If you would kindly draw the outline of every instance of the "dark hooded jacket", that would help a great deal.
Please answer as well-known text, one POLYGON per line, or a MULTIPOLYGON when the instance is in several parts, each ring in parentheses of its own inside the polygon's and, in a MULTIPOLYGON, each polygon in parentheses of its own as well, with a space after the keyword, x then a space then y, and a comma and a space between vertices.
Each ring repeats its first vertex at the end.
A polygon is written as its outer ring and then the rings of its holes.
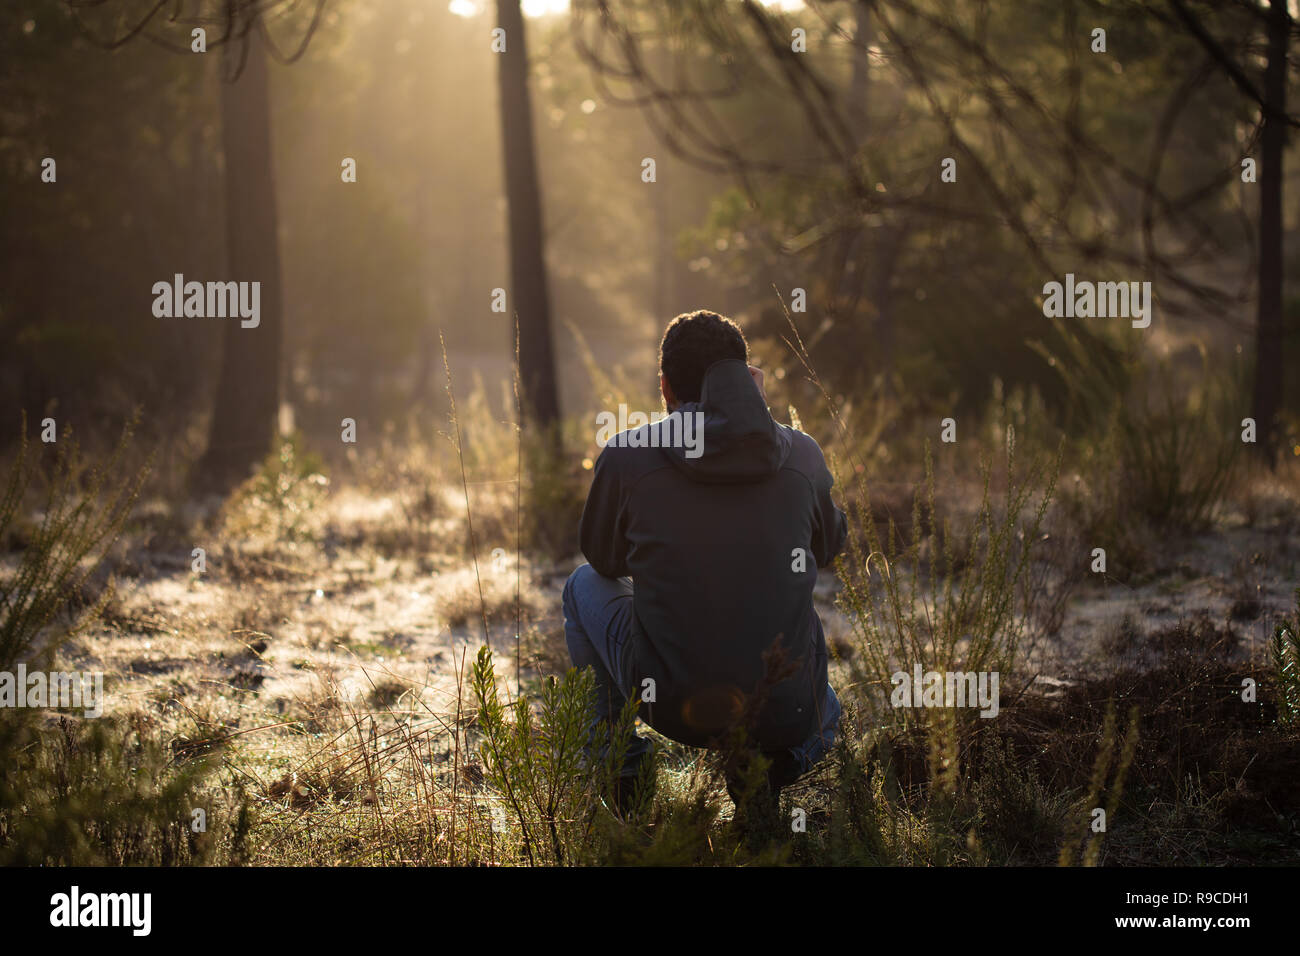
POLYGON ((603 576, 633 578, 633 627, 621 682, 641 698, 641 717, 661 733, 690 745, 710 746, 739 722, 763 749, 774 750, 802 744, 817 728, 827 680, 826 642, 812 599, 818 568, 827 566, 843 546, 848 522, 831 498, 832 477, 814 438, 774 421, 744 362, 724 359, 706 370, 700 402, 684 404, 664 420, 616 434, 599 456, 581 522, 580 545, 591 566, 603 576), (679 439, 691 437, 674 417, 701 414, 703 427, 692 448, 679 439))

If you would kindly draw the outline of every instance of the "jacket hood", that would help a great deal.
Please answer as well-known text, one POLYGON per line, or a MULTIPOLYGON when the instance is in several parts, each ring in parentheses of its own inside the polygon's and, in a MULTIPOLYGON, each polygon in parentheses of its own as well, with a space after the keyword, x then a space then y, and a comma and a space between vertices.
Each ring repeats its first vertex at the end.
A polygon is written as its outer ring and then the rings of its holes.
POLYGON ((683 403, 675 410, 683 416, 700 415, 695 421, 702 421, 701 440, 690 456, 687 448, 678 446, 661 448, 676 467, 693 480, 710 483, 736 483, 756 481, 775 474, 783 466, 790 452, 791 437, 772 417, 746 363, 735 359, 726 359, 715 363, 707 369, 703 381, 700 402, 683 403))

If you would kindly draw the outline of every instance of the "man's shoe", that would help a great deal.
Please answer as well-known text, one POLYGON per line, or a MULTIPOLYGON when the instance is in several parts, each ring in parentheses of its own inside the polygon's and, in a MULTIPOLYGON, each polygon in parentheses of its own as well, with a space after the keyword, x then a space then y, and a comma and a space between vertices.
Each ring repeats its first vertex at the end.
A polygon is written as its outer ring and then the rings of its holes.
MULTIPOLYGON (((766 753, 762 755, 768 762, 765 780, 758 781, 758 789, 762 792, 765 783, 766 790, 778 796, 784 788, 794 783, 801 775, 801 767, 788 750, 775 753, 766 753)), ((725 773, 727 790, 733 802, 739 805, 744 791, 744 778, 752 756, 741 757, 738 766, 728 768, 725 773)))
POLYGON ((787 750, 776 753, 763 755, 768 761, 767 772, 751 783, 752 791, 746 792, 747 770, 754 755, 743 756, 735 767, 728 769, 725 774, 727 790, 736 808, 733 826, 748 840, 767 834, 775 834, 780 827, 780 795, 783 789, 798 778, 800 767, 787 750))
POLYGON ((617 776, 610 788, 609 798, 612 807, 620 817, 626 819, 652 802, 656 787, 656 783, 653 775, 643 782, 639 776, 617 776))
POLYGON ((764 755, 769 759, 768 775, 769 785, 778 792, 797 781, 802 774, 802 769, 799 763, 789 750, 783 750, 777 753, 764 755))
POLYGON ((639 809, 649 806, 653 799, 657 786, 657 768, 654 764, 654 750, 648 750, 629 761, 624 767, 624 772, 605 784, 603 796, 607 805, 621 817, 625 819, 639 809))

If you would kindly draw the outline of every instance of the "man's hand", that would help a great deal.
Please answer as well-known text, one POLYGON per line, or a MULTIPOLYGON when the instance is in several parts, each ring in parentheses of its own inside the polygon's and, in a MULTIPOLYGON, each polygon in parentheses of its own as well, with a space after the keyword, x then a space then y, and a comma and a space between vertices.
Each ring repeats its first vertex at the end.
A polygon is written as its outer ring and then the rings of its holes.
POLYGON ((766 405, 767 400, 764 388, 764 374, 762 370, 755 366, 751 365, 747 367, 749 372, 757 387, 766 405))

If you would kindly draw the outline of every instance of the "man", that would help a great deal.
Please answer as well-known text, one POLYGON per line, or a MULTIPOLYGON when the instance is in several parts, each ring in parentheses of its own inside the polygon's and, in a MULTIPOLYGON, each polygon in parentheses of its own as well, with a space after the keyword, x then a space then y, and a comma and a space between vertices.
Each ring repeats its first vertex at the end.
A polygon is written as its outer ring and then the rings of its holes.
MULTIPOLYGON (((748 365, 748 343, 736 323, 711 311, 696 311, 671 320, 660 345, 660 385, 668 417, 615 435, 599 456, 581 522, 579 541, 588 561, 569 576, 563 596, 567 645, 575 667, 593 667, 599 694, 592 750, 607 748, 610 723, 633 694, 642 719, 663 735, 693 746, 733 749, 737 731, 743 731, 747 747, 727 765, 728 788, 739 809, 756 776, 759 805, 772 814, 779 792, 825 755, 834 739, 841 706, 828 682, 825 640, 812 598, 818 568, 828 566, 844 544, 848 522, 831 498, 832 479, 818 444, 808 435, 775 422, 768 410, 760 371, 748 365), (766 779, 746 769, 760 752, 769 766, 766 779)), ((634 737, 613 796, 622 805, 651 746, 648 739, 634 737)))

